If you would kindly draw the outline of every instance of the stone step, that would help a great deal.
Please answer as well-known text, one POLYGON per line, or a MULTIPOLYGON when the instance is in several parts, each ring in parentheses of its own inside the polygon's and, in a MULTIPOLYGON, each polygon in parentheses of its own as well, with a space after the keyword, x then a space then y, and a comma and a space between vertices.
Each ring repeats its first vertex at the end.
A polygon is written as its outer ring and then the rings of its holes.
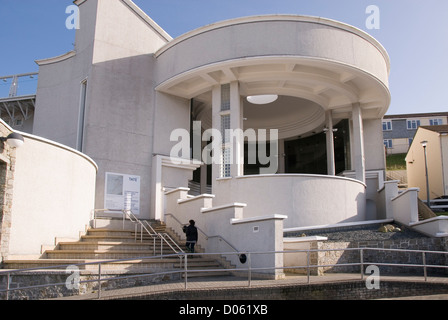
MULTIPOLYGON (((156 273, 162 270, 167 271, 177 271, 181 272, 185 267, 178 257, 160 259, 159 258, 145 259, 138 259, 126 261, 112 261, 108 262, 101 259, 46 259, 24 260, 4 260, 4 269, 14 269, 49 268, 54 268, 50 270, 66 270, 67 266, 72 265, 78 265, 79 270, 88 271, 92 273, 97 273, 98 269, 98 262, 102 262, 101 267, 102 272, 109 271, 127 273, 138 273, 143 272, 156 273)), ((188 270, 219 269, 219 265, 216 261, 200 258, 196 258, 188 261, 188 270)), ((199 275, 199 272, 192 272, 191 275, 199 275)), ((45 270, 49 271, 50 269, 45 270)))
MULTIPOLYGON (((119 250, 113 249, 115 250, 49 250, 45 251, 46 258, 51 259, 123 259, 143 257, 152 257, 156 255, 160 255, 160 252, 155 252, 147 250, 119 250)), ((167 252, 167 254, 171 254, 173 252, 167 252)))
POLYGON ((144 243, 153 243, 154 238, 153 237, 145 236, 141 238, 140 237, 128 236, 113 236, 93 235, 82 235, 80 239, 81 242, 100 242, 104 241, 113 242, 132 242, 134 243, 142 241, 140 240, 142 239, 144 243))
MULTIPOLYGON (((108 236, 115 237, 133 237, 135 236, 135 232, 130 230, 122 230, 102 229, 90 229, 87 231, 87 235, 101 237, 99 236, 106 237, 110 237, 108 236)), ((148 234, 144 234, 145 236, 149 236, 148 234)), ((139 232, 137 235, 140 236, 139 232)))
MULTIPOLYGON (((179 256, 159 258, 155 257, 161 254, 174 254, 173 250, 164 242, 161 250, 160 238, 151 236, 146 233, 141 234, 131 230, 99 228, 97 229, 89 229, 86 234, 80 237, 79 241, 71 242, 62 241, 58 243, 55 249, 46 251, 40 259, 8 260, 3 261, 3 269, 39 268, 44 267, 54 268, 61 265, 72 265, 88 263, 96 263, 91 265, 79 266, 82 271, 95 274, 98 270, 98 261, 104 262, 101 269, 103 273, 155 273, 160 272, 179 271, 180 278, 185 265, 179 256), (124 260, 131 259, 127 261, 111 262, 106 260, 124 260), (154 238, 156 242, 154 251, 154 238)), ((195 256, 188 259, 188 270, 221 269, 220 265, 214 258, 195 256)), ((227 271, 215 271, 211 272, 190 272, 187 277, 213 276, 228 275, 227 271)), ((159 232, 165 232, 165 226, 154 228, 159 232)), ((179 247, 184 248, 184 244, 180 243, 179 247)))
MULTIPOLYGON (((60 242, 56 250, 105 250, 118 250, 123 251, 127 250, 132 251, 153 251, 154 247, 154 242, 138 242, 104 241, 96 241, 92 242, 82 241, 80 242, 60 242)), ((160 251, 161 246, 158 240, 155 245, 156 250, 160 251)), ((162 247, 164 250, 168 250, 171 248, 164 242, 162 247)))

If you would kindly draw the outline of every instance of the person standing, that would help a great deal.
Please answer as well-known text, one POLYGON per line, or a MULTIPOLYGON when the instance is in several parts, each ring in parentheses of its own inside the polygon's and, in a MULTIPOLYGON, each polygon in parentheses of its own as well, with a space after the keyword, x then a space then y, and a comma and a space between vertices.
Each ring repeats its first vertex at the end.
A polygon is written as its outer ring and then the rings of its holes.
POLYGON ((196 226, 195 228, 195 223, 194 219, 189 221, 189 226, 184 226, 183 231, 185 232, 186 236, 186 246, 188 250, 191 254, 195 252, 195 246, 198 240, 198 232, 196 226))

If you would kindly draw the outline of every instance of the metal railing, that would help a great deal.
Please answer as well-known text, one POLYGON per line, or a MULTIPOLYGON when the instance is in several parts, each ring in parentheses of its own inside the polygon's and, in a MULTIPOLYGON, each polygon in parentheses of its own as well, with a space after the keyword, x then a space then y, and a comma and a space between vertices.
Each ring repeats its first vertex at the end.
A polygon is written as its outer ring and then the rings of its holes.
POLYGON ((6 92, 1 86, 5 85, 9 86, 9 90, 8 97, 11 98, 19 96, 30 95, 35 95, 37 87, 37 83, 38 73, 36 72, 29 73, 19 74, 14 75, 0 76, 0 98, 6 98, 6 92), (23 86, 26 90, 20 90, 23 92, 18 92, 19 86, 23 86), (33 85, 30 86, 27 82, 33 82, 33 85))
POLYGON ((134 233, 135 241, 137 241, 138 234, 140 234, 140 242, 143 242, 143 234, 145 233, 150 236, 153 240, 153 251, 155 255, 156 249, 156 239, 159 238, 160 242, 161 255, 163 255, 163 245, 164 243, 169 246, 171 250, 175 253, 184 253, 181 247, 166 233, 156 232, 152 226, 145 220, 143 222, 134 215, 131 210, 109 209, 93 209, 93 215, 92 219, 94 223, 94 228, 96 228, 96 213, 101 212, 112 212, 121 213, 123 217, 123 231, 125 228, 125 222, 127 217, 130 222, 134 224, 134 233), (140 226, 140 233, 137 231, 140 226))
MULTIPOLYGON (((239 250, 234 247, 231 243, 221 236, 219 235, 210 236, 205 233, 205 232, 198 227, 196 226, 199 232, 203 234, 206 240, 210 239, 211 238, 217 238, 225 243, 232 249, 237 253, 239 253, 239 250)), ((167 213, 166 212, 165 216, 169 216, 175 221, 182 227, 182 226, 187 225, 178 220, 173 214, 167 213)))
POLYGON ((346 248, 342 249, 317 249, 278 251, 255 252, 231 252, 187 254, 183 253, 158 256, 127 259, 96 261, 96 262, 77 264, 14 270, 0 271, 0 276, 6 275, 7 279, 6 289, 0 291, 0 293, 6 292, 6 299, 8 300, 10 291, 31 289, 66 285, 66 282, 62 283, 54 283, 14 288, 10 288, 11 279, 11 275, 28 271, 45 270, 71 267, 76 266, 98 265, 97 279, 81 280, 77 284, 93 282, 98 283, 98 287, 97 298, 100 299, 102 293, 101 282, 140 277, 175 274, 179 274, 184 276, 184 284, 183 289, 188 290, 188 275, 192 273, 202 273, 222 271, 233 272, 241 271, 247 273, 247 286, 251 288, 253 274, 258 271, 270 271, 272 276, 272 271, 288 269, 306 269, 307 284, 310 284, 311 270, 315 268, 351 266, 360 266, 360 279, 364 280, 364 267, 367 265, 422 268, 423 272, 424 282, 428 281, 428 277, 427 272, 428 268, 448 268, 448 265, 439 265, 427 264, 426 260, 427 254, 448 254, 448 252, 441 251, 408 250, 402 249, 360 248, 346 248), (176 257, 180 259, 179 268, 162 272, 134 274, 107 278, 102 277, 102 267, 104 264, 140 260, 158 259, 161 257, 167 259, 176 257), (240 255, 245 254, 247 258, 245 266, 231 269, 220 268, 214 269, 189 269, 189 257, 197 255, 203 256, 222 255, 240 255), (252 265, 254 256, 266 254, 292 254, 295 253, 306 253, 306 265, 275 267, 255 267, 252 265), (389 263, 369 261, 364 261, 364 252, 369 250, 374 251, 392 251, 404 253, 416 253, 422 255, 422 264, 410 263, 389 263), (359 251, 360 260, 355 262, 347 263, 325 264, 311 264, 311 253, 330 252, 332 251, 359 251))

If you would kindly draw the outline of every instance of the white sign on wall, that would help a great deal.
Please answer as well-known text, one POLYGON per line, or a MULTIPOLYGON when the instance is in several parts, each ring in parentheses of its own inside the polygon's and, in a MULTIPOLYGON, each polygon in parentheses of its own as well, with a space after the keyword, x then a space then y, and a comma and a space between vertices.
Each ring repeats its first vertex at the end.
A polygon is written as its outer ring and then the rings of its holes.
POLYGON ((105 192, 105 208, 108 209, 117 210, 130 209, 134 215, 140 215, 140 177, 138 176, 114 173, 110 173, 106 173, 105 192))

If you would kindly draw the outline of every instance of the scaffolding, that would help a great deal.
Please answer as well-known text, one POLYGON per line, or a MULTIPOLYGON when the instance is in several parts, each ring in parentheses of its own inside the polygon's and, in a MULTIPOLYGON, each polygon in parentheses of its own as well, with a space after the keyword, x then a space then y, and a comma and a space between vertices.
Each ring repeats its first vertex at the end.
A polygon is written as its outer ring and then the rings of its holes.
POLYGON ((14 128, 22 128, 25 122, 32 119, 34 114, 36 97, 37 83, 38 73, 24 73, 26 74, 21 74, 5 76, 0 76, 0 118, 4 120, 9 125, 14 128), (7 93, 8 87, 9 85, 9 92, 7 93))

